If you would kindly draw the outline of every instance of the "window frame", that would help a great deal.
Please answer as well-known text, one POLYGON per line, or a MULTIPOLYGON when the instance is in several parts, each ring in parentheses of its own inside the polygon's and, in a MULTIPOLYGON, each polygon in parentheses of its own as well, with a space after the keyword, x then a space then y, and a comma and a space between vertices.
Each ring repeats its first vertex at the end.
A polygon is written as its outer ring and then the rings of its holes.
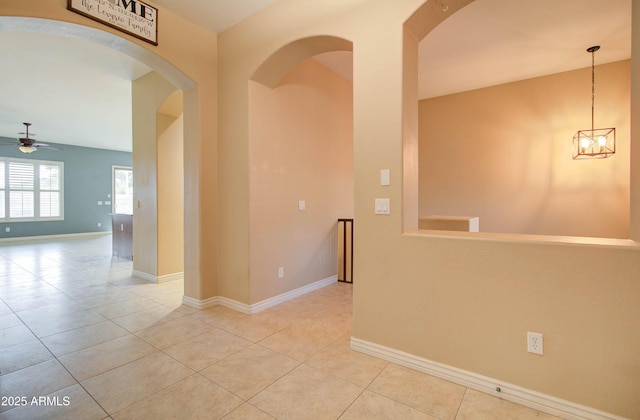
MULTIPOLYGON (((116 210, 116 170, 124 170, 131 171, 132 177, 133 177, 133 166, 117 165, 112 165, 112 185, 111 204, 112 204, 111 208, 112 214, 130 214, 128 213, 117 213, 116 210)), ((134 206, 133 193, 133 186, 132 189, 132 200, 131 215, 133 215, 134 206)))
POLYGON ((42 222, 51 221, 64 221, 64 162, 34 159, 28 159, 0 156, 0 160, 4 165, 4 185, 0 185, 0 189, 4 194, 4 217, 0 217, 0 223, 42 222), (34 170, 33 175, 33 181, 34 185, 33 192, 33 217, 11 217, 11 206, 10 169, 11 162, 33 165, 34 170), (41 191, 40 184, 40 175, 41 165, 56 166, 59 168, 59 190, 54 190, 48 189, 41 191), (59 194, 59 210, 60 214, 57 216, 41 216, 40 201, 40 192, 58 192, 59 194))

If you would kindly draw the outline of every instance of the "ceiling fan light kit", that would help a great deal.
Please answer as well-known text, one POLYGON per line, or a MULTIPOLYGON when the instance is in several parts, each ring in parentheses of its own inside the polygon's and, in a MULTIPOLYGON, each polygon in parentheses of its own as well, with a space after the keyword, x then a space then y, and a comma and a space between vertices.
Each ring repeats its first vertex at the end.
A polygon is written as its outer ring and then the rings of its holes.
POLYGON ((36 143, 36 140, 29 136, 36 135, 33 133, 29 133, 29 128, 32 124, 28 122, 24 122, 25 128, 25 132, 18 133, 25 136, 19 138, 17 143, 1 143, 0 145, 17 145, 20 152, 25 154, 29 154, 34 152, 38 150, 38 148, 44 147, 53 150, 63 150, 58 147, 52 147, 47 144, 43 143, 36 143))
POLYGON ((19 146, 19 150, 23 153, 28 154, 36 151, 37 150, 35 147, 31 146, 19 146))

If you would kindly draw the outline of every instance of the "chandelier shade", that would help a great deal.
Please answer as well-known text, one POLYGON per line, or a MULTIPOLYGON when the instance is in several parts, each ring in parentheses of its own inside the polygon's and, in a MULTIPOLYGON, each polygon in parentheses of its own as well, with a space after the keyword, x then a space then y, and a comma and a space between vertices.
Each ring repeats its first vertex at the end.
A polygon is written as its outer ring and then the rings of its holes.
POLYGON ((573 136, 573 159, 582 159, 607 158, 615 153, 615 128, 602 128, 594 129, 595 103, 595 52, 599 50, 601 46, 592 46, 586 50, 592 54, 592 85, 591 108, 591 129, 587 130, 580 130, 573 136))
POLYGON ((598 158, 607 158, 615 153, 615 128, 606 128, 602 129, 580 130, 574 135, 573 142, 573 159, 598 158))

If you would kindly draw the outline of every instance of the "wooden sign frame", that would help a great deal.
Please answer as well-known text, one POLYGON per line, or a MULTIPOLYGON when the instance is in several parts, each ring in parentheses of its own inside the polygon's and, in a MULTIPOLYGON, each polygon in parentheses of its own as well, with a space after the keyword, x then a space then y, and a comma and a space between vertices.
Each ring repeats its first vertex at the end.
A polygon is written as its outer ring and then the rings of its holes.
POLYGON ((157 46, 158 16, 158 9, 139 0, 68 0, 67 5, 67 9, 113 28, 119 30, 137 38, 157 46))

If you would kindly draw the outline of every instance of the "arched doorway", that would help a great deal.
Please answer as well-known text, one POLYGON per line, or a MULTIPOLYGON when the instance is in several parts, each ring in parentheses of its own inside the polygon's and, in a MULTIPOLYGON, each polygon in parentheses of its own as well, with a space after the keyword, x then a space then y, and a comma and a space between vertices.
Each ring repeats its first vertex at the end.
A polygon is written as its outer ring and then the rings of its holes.
POLYGON ((353 217, 353 92, 351 77, 351 41, 331 36, 316 36, 298 40, 286 45, 274 53, 255 71, 249 84, 249 155, 250 223, 251 235, 249 247, 250 271, 250 302, 255 304, 298 290, 313 290, 336 280, 337 254, 336 219, 353 217), (339 60, 348 70, 347 76, 329 61, 328 66, 313 58, 325 53, 343 54, 332 58, 339 60))
MULTIPOLYGON (((107 47, 129 56, 153 69, 156 75, 169 85, 168 94, 177 89, 186 94, 185 116, 192 123, 181 131, 189 132, 184 137, 189 145, 199 142, 198 131, 198 117, 197 84, 184 73, 159 56, 132 42, 111 33, 77 24, 46 19, 0 16, 0 29, 8 31, 25 31, 44 34, 50 34, 79 39, 107 47)), ((198 205, 199 197, 192 194, 184 194, 180 199, 189 201, 188 209, 190 222, 185 224, 189 227, 183 235, 185 243, 190 243, 188 250, 181 249, 180 253, 186 253, 189 263, 186 276, 185 295, 200 297, 201 292, 199 258, 200 247, 198 223, 200 210, 198 205)), ((147 228, 141 229, 139 224, 134 224, 134 247, 148 251, 148 259, 140 252, 134 264, 134 271, 148 280, 157 281, 164 273, 159 272, 158 257, 158 237, 165 237, 169 235, 158 235, 158 225, 153 225, 151 230, 147 228)), ((144 185, 139 184, 133 188, 139 191, 151 188, 146 201, 138 200, 133 208, 142 209, 157 218, 157 194, 150 184, 144 185)), ((141 167, 140 162, 156 161, 156 154, 145 156, 146 150, 142 154, 134 152, 134 167, 139 179, 157 178, 157 173, 151 173, 141 167)), ((194 179, 193 171, 197 174, 199 156, 191 154, 189 158, 194 158, 195 163, 186 166, 190 179, 194 179)), ((154 120, 159 103, 151 112, 154 120)), ((148 167, 155 171, 155 163, 148 167)), ((199 148, 189 147, 190 151, 199 148)), ((157 141, 154 135, 153 142, 157 141)), ((164 240, 171 242, 170 238, 164 240)), ((178 223, 184 224, 182 220, 178 223)))

